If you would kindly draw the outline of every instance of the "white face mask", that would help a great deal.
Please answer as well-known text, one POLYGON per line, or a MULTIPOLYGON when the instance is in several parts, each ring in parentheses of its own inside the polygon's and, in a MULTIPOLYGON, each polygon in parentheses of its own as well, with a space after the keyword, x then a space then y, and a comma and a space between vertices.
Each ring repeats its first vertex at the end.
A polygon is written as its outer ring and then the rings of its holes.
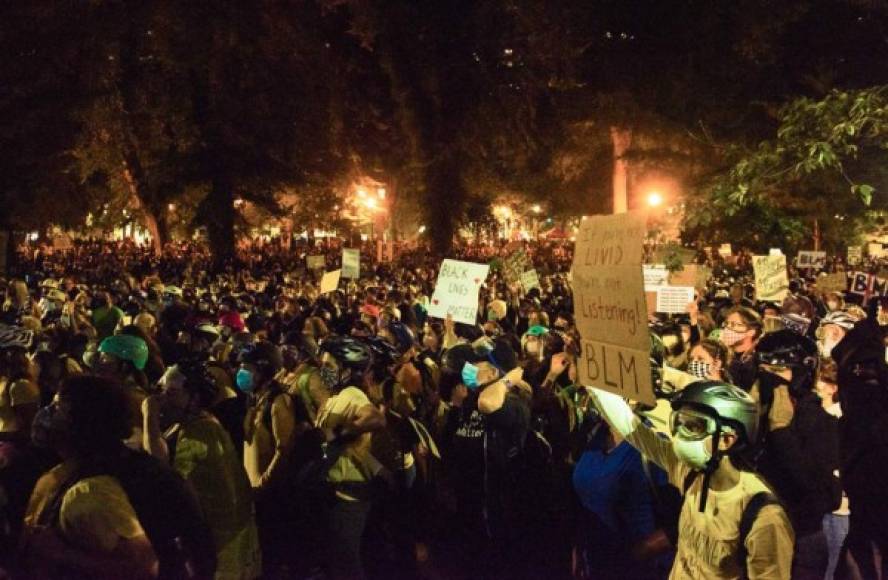
POLYGON ((720 338, 721 342, 727 346, 732 347, 736 345, 742 341, 746 336, 745 332, 742 333, 728 328, 721 329, 720 338))
POLYGON ((672 440, 673 449, 678 459, 690 467, 696 470, 703 470, 711 459, 712 455, 706 444, 709 437, 695 441, 687 441, 677 437, 672 440))
POLYGON ((712 364, 697 360, 691 360, 688 365, 688 373, 700 379, 708 379, 711 374, 712 364))

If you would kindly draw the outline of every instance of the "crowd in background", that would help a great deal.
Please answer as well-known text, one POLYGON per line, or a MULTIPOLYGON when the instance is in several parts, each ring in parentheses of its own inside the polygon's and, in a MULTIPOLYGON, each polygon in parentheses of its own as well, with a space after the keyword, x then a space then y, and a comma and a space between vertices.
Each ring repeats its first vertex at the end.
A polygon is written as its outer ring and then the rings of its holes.
POLYGON ((573 315, 570 244, 520 244, 539 274, 539 288, 525 289, 500 266, 508 249, 468 246, 446 257, 495 263, 480 293, 477 325, 428 316, 440 258, 421 251, 402 253, 395 262, 374 263, 372 248, 364 250, 361 276, 321 295, 320 273, 306 268, 306 254, 323 254, 327 270, 339 268, 340 247, 242 247, 236 263, 217 269, 200 245, 176 244, 159 257, 135 245, 94 242, 63 252, 30 251, 6 280, 0 324, 0 564, 12 577, 31 578, 618 578, 878 578, 888 541, 888 382, 885 339, 888 317, 880 299, 816 289, 817 272, 791 270, 790 292, 782 303, 757 302, 748 260, 698 256, 714 273, 682 315, 650 314, 652 376, 660 405, 634 408, 632 417, 655 437, 643 440, 635 423, 623 429, 616 403, 577 384, 584 349, 573 315), (701 411, 701 438, 711 435, 709 399, 694 399, 692 385, 734 385, 738 408, 750 401, 756 416, 733 434, 746 445, 742 458, 728 445, 724 460, 751 476, 736 476, 747 491, 737 502, 717 485, 725 476, 717 449, 699 447, 700 464, 679 453, 685 467, 656 450, 695 425, 679 411, 701 411), (741 524, 753 491, 774 494, 745 532, 741 524), (706 473, 702 486, 687 474, 706 473))

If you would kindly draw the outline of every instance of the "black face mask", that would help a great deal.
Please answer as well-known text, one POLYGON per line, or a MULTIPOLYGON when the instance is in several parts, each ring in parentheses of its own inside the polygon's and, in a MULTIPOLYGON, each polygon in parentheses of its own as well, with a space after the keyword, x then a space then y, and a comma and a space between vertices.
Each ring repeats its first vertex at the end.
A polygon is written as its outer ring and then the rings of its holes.
POLYGON ((759 394, 762 405, 770 405, 773 401, 773 397, 774 389, 783 385, 790 385, 790 382, 781 376, 766 371, 760 370, 758 374, 759 386, 759 394))

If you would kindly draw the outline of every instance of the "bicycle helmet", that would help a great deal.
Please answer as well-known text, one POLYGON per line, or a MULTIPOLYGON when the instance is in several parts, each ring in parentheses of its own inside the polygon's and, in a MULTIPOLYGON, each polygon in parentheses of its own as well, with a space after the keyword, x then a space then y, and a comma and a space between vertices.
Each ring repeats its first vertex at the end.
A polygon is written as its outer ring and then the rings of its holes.
POLYGON ((357 371, 364 371, 371 365, 373 357, 370 347, 365 343, 355 338, 345 336, 333 335, 328 337, 320 344, 320 353, 329 353, 338 363, 342 367, 357 371))
POLYGON ((149 351, 147 345, 143 339, 136 336, 124 334, 110 336, 104 339, 101 343, 98 350, 99 353, 107 353, 119 359, 130 361, 136 369, 143 371, 149 357, 149 351))

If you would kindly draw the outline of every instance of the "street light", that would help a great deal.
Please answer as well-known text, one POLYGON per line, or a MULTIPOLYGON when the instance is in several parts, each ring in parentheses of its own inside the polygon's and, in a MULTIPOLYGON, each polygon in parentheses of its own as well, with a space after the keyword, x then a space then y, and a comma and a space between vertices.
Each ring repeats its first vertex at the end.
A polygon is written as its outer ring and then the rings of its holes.
POLYGON ((377 194, 380 200, 381 199, 385 199, 386 195, 386 189, 383 187, 381 187, 377 189, 377 194))
POLYGON ((541 206, 538 204, 536 204, 531 207, 532 211, 537 214, 540 214, 542 210, 541 206))
POLYGON ((369 197, 364 199, 364 203, 367 208, 372 210, 377 208, 377 201, 375 198, 369 197))
POLYGON ((647 205, 653 208, 661 206, 663 203, 664 199, 662 194, 656 191, 653 191, 648 194, 647 199, 647 205))

